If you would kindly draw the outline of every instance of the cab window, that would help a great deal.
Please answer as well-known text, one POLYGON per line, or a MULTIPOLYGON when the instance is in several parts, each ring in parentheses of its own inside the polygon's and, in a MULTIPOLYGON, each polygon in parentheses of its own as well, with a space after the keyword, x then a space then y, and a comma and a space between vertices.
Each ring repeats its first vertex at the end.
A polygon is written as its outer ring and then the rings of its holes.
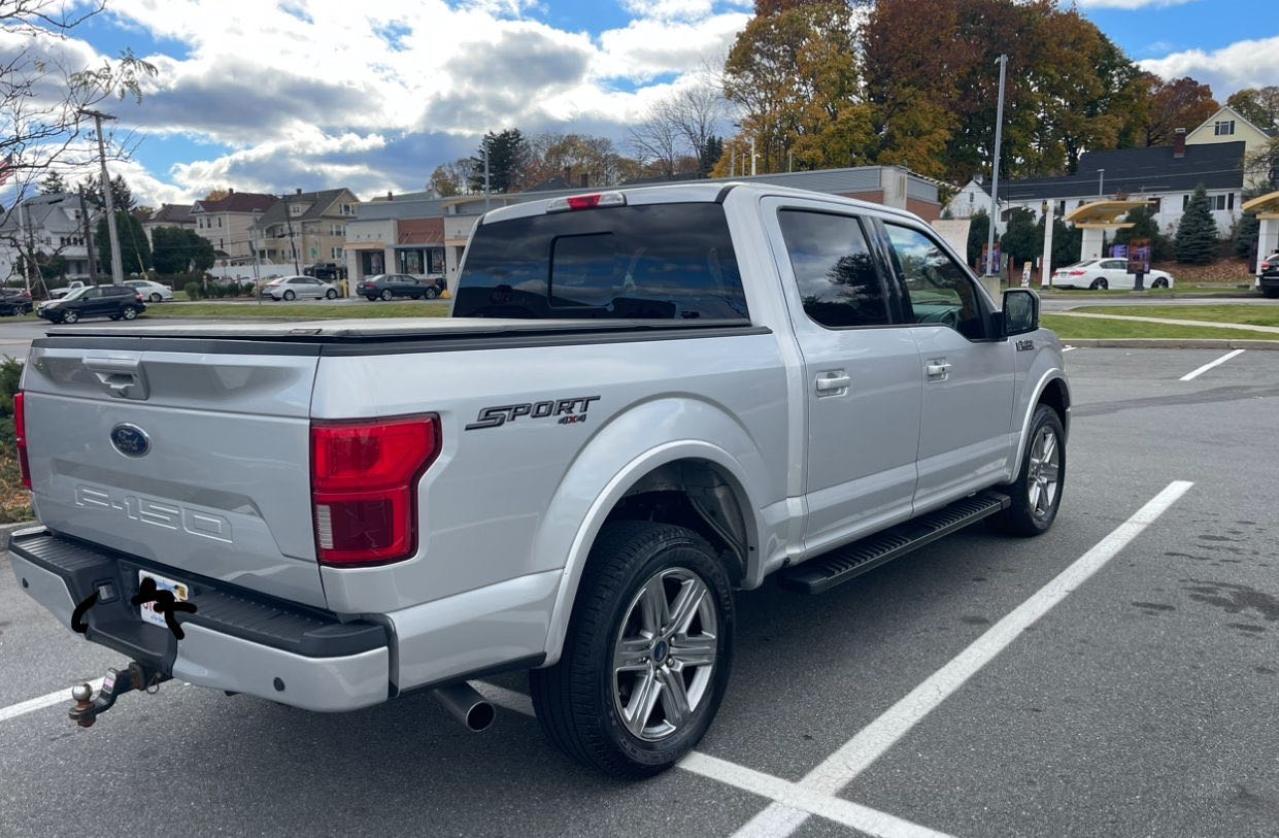
POLYGON ((891 261, 907 289, 908 321, 922 324, 935 324, 948 326, 970 340, 980 340, 986 338, 983 311, 976 286, 965 270, 952 259, 934 240, 919 230, 886 223, 891 261))

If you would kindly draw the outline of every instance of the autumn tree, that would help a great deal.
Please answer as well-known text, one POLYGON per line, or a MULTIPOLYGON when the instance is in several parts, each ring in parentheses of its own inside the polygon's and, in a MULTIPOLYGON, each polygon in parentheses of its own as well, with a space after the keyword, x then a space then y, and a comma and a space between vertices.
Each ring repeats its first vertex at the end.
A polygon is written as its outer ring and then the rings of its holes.
POLYGON ((867 162, 874 142, 869 109, 860 96, 860 78, 851 19, 844 2, 800 3, 773 13, 756 16, 737 37, 724 68, 724 95, 743 112, 742 131, 756 140, 761 172, 782 171, 790 154, 805 168, 814 168, 867 162))
POLYGON ((1216 112, 1220 106, 1213 97, 1209 85, 1200 83, 1190 77, 1185 77, 1168 82, 1164 82, 1152 76, 1146 80, 1150 87, 1150 98, 1147 119, 1144 126, 1146 146, 1162 146, 1171 144, 1177 129, 1193 130, 1216 112))
POLYGON ((1249 88, 1237 91, 1228 98, 1227 103, 1248 120, 1264 130, 1279 127, 1279 86, 1272 85, 1258 88, 1249 88))
POLYGON ((432 173, 426 185, 428 190, 433 191, 441 198, 451 197, 466 193, 470 188, 470 183, 474 168, 473 161, 469 158, 463 158, 455 161, 438 165, 432 173))
POLYGON ((523 173, 524 188, 531 188, 540 183, 561 178, 572 184, 580 184, 584 178, 590 186, 609 186, 617 184, 623 177, 622 158, 609 138, 576 133, 564 134, 548 132, 532 137, 523 173))

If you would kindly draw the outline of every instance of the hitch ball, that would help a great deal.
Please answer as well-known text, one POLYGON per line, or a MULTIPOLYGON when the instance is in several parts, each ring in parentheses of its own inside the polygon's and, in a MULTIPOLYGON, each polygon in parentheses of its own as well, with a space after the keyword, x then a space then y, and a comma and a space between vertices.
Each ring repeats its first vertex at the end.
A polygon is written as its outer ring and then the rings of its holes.
POLYGON ((70 714, 72 719, 81 727, 88 728, 94 724, 95 716, 91 711, 93 707, 92 699, 92 689, 86 682, 72 688, 71 694, 75 704, 70 714))

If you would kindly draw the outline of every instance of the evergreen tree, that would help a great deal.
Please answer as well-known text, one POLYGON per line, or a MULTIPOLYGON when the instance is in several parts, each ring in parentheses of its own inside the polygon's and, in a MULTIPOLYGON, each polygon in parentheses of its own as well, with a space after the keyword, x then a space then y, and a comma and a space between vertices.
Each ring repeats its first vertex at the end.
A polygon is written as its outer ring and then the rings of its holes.
MULTIPOLYGON (((113 205, 116 211, 129 211, 135 208, 136 202, 128 185, 121 175, 117 175, 111 179, 113 205)), ((100 179, 91 175, 85 182, 84 187, 86 200, 90 205, 99 210, 104 208, 104 201, 100 185, 100 179)))
POLYGON ((1178 262, 1189 264, 1209 264, 1217 257, 1219 244, 1216 224, 1211 214, 1205 189, 1201 184, 1193 193, 1183 213, 1175 238, 1175 255, 1178 262))
POLYGON ((723 154, 723 139, 714 135, 710 135, 699 153, 700 177, 709 177, 712 170, 723 154))
POLYGON ((203 272, 213 266, 215 260, 214 248, 211 243, 193 230, 182 228, 159 227, 155 229, 152 235, 154 247, 153 264, 156 271, 162 274, 177 274, 189 271, 203 272))
MULTIPOLYGON (((988 240, 989 226, 989 217, 983 209, 971 216, 967 245, 967 261, 970 266, 977 266, 981 260, 981 255, 988 240)), ((984 264, 979 268, 984 271, 984 264)))
MULTIPOLYGON (((127 276, 132 273, 142 273, 151 268, 152 256, 150 245, 139 221, 131 214, 122 210, 116 210, 116 224, 119 238, 123 273, 127 276)), ((105 214, 98 222, 94 237, 97 246, 99 262, 102 272, 109 276, 111 271, 111 260, 109 234, 107 220, 105 214)))
POLYGON ((41 182, 39 186, 41 194, 47 195, 63 193, 67 191, 67 187, 61 175, 56 171, 51 170, 41 182))
MULTIPOLYGON (((1033 259, 1036 253, 1036 224, 1033 213, 1027 209, 1020 207, 1011 209, 1006 229, 1000 240, 1002 254, 1019 263, 1033 259)), ((1042 249, 1042 238, 1039 245, 1042 249)))
POLYGON ((527 142, 519 129, 506 129, 499 133, 490 132, 486 134, 476 156, 470 159, 474 168, 470 178, 471 192, 483 193, 485 185, 485 150, 488 150, 489 182, 490 191, 497 193, 516 191, 520 186, 528 154, 527 142))

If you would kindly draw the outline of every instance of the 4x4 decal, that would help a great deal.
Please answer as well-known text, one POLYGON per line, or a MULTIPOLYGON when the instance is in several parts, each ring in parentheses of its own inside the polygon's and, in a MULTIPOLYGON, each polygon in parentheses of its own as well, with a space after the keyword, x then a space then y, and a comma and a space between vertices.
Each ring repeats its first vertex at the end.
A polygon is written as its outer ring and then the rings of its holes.
POLYGON ((589 396, 543 401, 539 402, 487 407, 480 410, 476 421, 465 426, 465 430, 471 430, 500 427, 508 422, 513 422, 522 417, 537 419, 555 418, 557 423, 565 425, 584 422, 591 402, 600 400, 601 396, 589 396))

